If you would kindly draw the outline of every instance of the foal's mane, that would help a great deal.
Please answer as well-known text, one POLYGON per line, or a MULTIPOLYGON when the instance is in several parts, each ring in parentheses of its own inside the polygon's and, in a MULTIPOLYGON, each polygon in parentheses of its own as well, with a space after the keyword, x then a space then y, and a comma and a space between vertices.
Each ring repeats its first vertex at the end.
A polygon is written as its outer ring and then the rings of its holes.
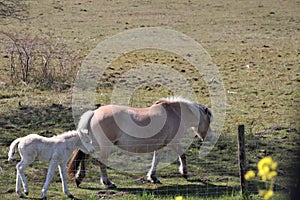
POLYGON ((71 130, 73 131, 68 131, 58 135, 52 137, 63 139, 67 139, 78 136, 78 132, 75 130, 71 130))

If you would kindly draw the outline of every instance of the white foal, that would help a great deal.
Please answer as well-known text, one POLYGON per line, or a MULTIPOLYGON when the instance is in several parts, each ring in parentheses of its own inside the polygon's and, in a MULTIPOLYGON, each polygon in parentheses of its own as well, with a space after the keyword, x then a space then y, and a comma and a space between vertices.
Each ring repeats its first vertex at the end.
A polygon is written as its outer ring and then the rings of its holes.
POLYGON ((55 170, 58 166, 62 184, 62 188, 64 193, 70 198, 74 198, 72 194, 68 190, 66 182, 66 166, 69 159, 72 153, 75 149, 79 149, 83 151, 88 154, 93 153, 95 149, 91 142, 92 141, 87 130, 85 129, 80 129, 77 131, 71 131, 49 138, 40 136, 35 134, 31 134, 21 138, 14 140, 10 146, 10 149, 8 155, 8 159, 9 161, 14 159, 15 150, 18 146, 18 151, 22 160, 16 165, 17 172, 16 179, 16 192, 20 198, 24 197, 21 191, 21 180, 22 182, 25 194, 28 195, 29 191, 27 182, 25 176, 25 170, 27 166, 31 163, 37 158, 41 161, 50 163, 47 174, 46 181, 42 189, 42 198, 46 200, 46 193, 52 178, 55 173, 55 170))

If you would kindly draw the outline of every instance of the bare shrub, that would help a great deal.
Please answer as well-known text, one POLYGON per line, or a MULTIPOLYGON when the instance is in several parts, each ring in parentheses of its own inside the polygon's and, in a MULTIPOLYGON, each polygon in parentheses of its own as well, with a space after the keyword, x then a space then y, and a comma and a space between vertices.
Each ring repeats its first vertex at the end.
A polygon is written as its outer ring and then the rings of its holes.
POLYGON ((64 89, 70 87, 75 77, 78 67, 80 63, 79 52, 76 52, 68 50, 66 44, 59 38, 55 38, 50 34, 40 33, 33 36, 23 31, 16 33, 2 32, 1 33, 6 36, 7 40, 4 41, 5 52, 9 58, 7 65, 10 71, 11 79, 11 83, 15 85, 21 83, 30 84, 34 84, 34 85, 44 89, 64 89))

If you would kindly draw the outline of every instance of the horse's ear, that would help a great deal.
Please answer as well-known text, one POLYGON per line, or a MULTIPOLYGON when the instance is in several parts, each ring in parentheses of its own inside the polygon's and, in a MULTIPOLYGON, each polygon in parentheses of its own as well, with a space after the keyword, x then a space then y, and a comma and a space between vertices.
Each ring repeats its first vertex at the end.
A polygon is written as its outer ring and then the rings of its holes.
POLYGON ((154 103, 155 104, 160 104, 168 102, 168 101, 163 100, 159 100, 154 103))
POLYGON ((161 102, 161 100, 157 101, 153 104, 160 104, 161 102))
POLYGON ((213 115, 210 109, 206 107, 205 106, 204 112, 205 110, 205 114, 209 116, 210 122, 214 121, 213 120, 213 115))
POLYGON ((204 110, 206 115, 207 113, 208 115, 209 111, 207 107, 206 106, 204 110))

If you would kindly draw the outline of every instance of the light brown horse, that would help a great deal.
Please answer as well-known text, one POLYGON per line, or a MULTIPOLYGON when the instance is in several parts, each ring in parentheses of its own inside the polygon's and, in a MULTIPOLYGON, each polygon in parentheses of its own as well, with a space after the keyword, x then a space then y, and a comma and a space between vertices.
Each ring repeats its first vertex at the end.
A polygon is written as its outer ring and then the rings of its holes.
MULTIPOLYGON (((180 140, 188 129, 192 127, 196 134, 201 138, 205 138, 207 134, 211 134, 210 124, 213 119, 212 112, 206 107, 179 97, 172 97, 170 98, 162 99, 156 102, 152 106, 145 108, 136 108, 114 105, 107 105, 99 108, 93 111, 87 111, 84 115, 90 117, 81 118, 79 123, 83 126, 89 129, 93 138, 93 145, 99 148, 99 156, 101 172, 101 182, 108 187, 112 188, 116 187, 114 183, 109 180, 106 169, 107 167, 107 162, 112 146, 116 145, 120 148, 129 152, 142 153, 154 152, 152 165, 147 175, 147 180, 156 183, 160 182, 156 176, 156 169, 159 162, 158 150, 167 146, 176 152, 179 157, 180 165, 179 171, 186 179, 188 175, 186 160, 183 148, 180 144, 180 140)), ((85 159, 87 155, 77 150, 72 157, 68 167, 68 173, 74 175, 81 161, 81 169, 76 175, 76 183, 78 187, 85 175, 85 159)))

